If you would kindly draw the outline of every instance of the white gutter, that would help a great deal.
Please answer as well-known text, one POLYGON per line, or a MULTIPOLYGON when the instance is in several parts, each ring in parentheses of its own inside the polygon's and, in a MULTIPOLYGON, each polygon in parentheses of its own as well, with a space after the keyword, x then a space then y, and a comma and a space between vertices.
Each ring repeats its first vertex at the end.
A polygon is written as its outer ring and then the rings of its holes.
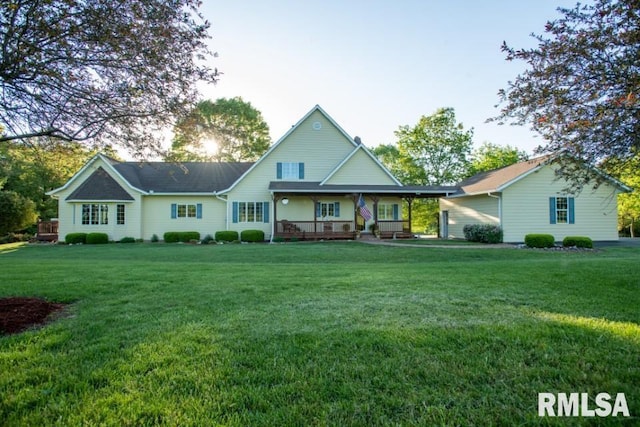
POLYGON ((502 216, 502 200, 500 195, 494 195, 490 192, 486 195, 492 198, 494 198, 498 200, 498 206, 499 224, 502 229, 503 227, 502 221, 503 223, 502 216))

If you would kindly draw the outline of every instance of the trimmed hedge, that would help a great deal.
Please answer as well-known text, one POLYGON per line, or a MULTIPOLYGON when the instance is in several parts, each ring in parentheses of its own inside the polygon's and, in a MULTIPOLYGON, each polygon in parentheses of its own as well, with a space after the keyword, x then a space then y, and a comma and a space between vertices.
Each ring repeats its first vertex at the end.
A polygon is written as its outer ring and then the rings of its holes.
POLYGON ((132 237, 124 237, 118 242, 121 243, 135 243, 136 241, 136 239, 132 237))
POLYGON ((494 244, 503 242, 503 232, 500 226, 487 224, 471 224, 463 226, 463 231, 466 241, 485 243, 494 244))
POLYGON ((70 233, 65 236, 65 243, 70 244, 85 244, 86 242, 87 237, 87 233, 70 233))
POLYGON ((553 235, 547 234, 527 234, 525 237, 525 243, 528 247, 535 248, 549 248, 554 247, 555 243, 555 239, 553 235))
POLYGON ((233 231, 227 230, 229 231, 219 231, 215 233, 215 240, 219 242, 221 241, 224 242, 231 242, 238 241, 239 239, 239 235, 237 231, 233 231))
POLYGON ((243 230, 240 235, 241 241, 246 242, 262 242, 265 240, 265 236, 263 231, 261 230, 243 230))
POLYGON ((89 244, 104 244, 109 243, 109 238, 107 234, 105 233, 89 233, 86 237, 86 243, 89 244))
POLYGON ((195 231, 187 231, 185 232, 165 232, 163 236, 166 243, 173 243, 180 242, 187 243, 193 240, 200 241, 200 233, 195 231))
POLYGON ((593 241, 589 237, 583 236, 568 236, 563 239, 563 246, 566 247, 591 248, 593 248, 593 241))

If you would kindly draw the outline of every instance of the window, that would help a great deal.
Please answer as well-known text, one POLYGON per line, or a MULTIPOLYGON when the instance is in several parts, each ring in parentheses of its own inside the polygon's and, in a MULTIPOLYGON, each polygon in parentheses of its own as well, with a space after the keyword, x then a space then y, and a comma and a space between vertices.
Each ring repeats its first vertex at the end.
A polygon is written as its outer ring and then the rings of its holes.
POLYGON ((378 220, 399 220, 399 204, 378 203, 378 220))
POLYGON ((575 202, 573 197, 566 197, 549 197, 549 206, 550 224, 575 224, 575 202))
POLYGON ((125 223, 125 205, 123 204, 118 204, 116 207, 116 224, 119 225, 124 225, 125 223))
POLYGON ((82 204, 82 225, 104 225, 108 224, 108 205, 102 204, 82 204))
POLYGON ((288 180, 295 180, 304 179, 304 163, 294 162, 277 162, 277 179, 288 180))
POLYGON ((202 219, 202 204, 175 204, 175 203, 171 205, 171 219, 184 218, 193 218, 202 219))
POLYGON ((234 223, 248 223, 269 222, 269 202, 233 202, 232 207, 233 210, 232 215, 234 223))
POLYGON ((316 207, 316 216, 319 218, 336 217, 340 217, 340 202, 317 202, 316 207))

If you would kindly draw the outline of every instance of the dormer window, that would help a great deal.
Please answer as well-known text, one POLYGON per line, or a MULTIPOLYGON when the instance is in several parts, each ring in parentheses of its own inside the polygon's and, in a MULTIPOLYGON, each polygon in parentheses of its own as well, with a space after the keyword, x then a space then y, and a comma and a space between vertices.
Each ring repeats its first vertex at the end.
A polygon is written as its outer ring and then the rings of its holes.
POLYGON ((304 163, 300 162, 277 162, 277 179, 286 180, 299 180, 304 179, 304 163))

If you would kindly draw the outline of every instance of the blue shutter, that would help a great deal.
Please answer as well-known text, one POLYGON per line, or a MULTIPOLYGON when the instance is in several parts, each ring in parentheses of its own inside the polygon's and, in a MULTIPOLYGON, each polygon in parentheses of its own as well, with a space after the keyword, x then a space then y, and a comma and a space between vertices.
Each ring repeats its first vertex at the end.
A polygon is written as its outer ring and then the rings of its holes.
POLYGON ((238 202, 232 202, 232 221, 233 223, 237 223, 238 221, 238 202))
POLYGON ((305 163, 301 162, 299 164, 299 179, 304 179, 304 164, 305 163))
POLYGON ((269 221, 269 202, 264 202, 263 207, 263 221, 264 223, 268 223, 269 221))
POLYGON ((339 217, 340 215, 340 203, 338 202, 334 202, 334 215, 335 217, 339 217))
POLYGON ((171 217, 172 219, 176 219, 177 217, 177 204, 173 203, 175 204, 171 204, 171 217))
POLYGON ((394 220, 398 220, 399 218, 399 205, 397 204, 393 204, 393 218, 394 220))
POLYGON ((568 220, 569 224, 575 224, 575 202, 573 197, 569 197, 568 200, 568 220))
POLYGON ((321 206, 320 202, 316 202, 316 217, 321 217, 321 206))
POLYGON ((198 219, 202 219, 202 204, 200 203, 199 202, 196 206, 196 218, 198 219))
POLYGON ((282 179, 282 164, 283 163, 279 162, 277 164, 277 179, 282 179))
POLYGON ((556 224, 556 198, 554 197, 550 197, 549 200, 549 210, 550 224, 556 224))

